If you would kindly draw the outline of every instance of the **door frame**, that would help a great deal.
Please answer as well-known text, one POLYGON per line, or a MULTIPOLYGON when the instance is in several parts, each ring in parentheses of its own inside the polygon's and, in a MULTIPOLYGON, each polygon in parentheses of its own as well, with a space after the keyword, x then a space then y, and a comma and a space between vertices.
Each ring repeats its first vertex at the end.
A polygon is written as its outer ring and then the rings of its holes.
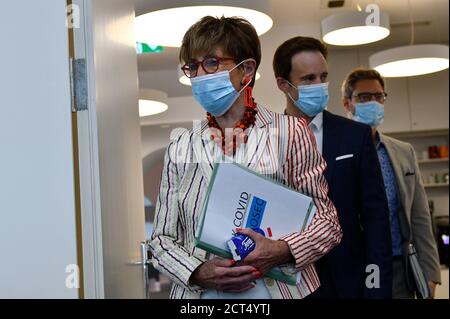
POLYGON ((99 159, 99 151, 97 135, 96 94, 95 69, 94 65, 92 21, 93 21, 91 1, 85 0, 72 0, 72 4, 77 6, 78 12, 72 11, 75 18, 79 18, 79 28, 73 28, 74 49, 75 59, 86 59, 87 73, 88 105, 87 110, 79 111, 76 114, 78 141, 79 181, 81 205, 81 224, 82 266, 81 264, 84 295, 85 299, 101 299, 105 298, 104 279, 101 210, 99 159))
POLYGON ((138 84, 137 63, 134 39, 128 38, 133 35, 134 2, 119 0, 72 0, 79 10, 80 23, 78 28, 73 29, 74 35, 75 58, 85 58, 87 71, 88 109, 76 113, 78 138, 79 182, 80 188, 82 259, 83 297, 88 299, 121 298, 145 298, 145 255, 141 243, 145 238, 142 164, 138 107, 138 84), (110 64, 128 67, 121 71, 121 92, 116 90, 117 82, 111 80, 116 71, 108 68, 110 64), (130 157, 117 156, 116 161, 108 159, 115 154, 109 153, 111 145, 120 145, 119 149, 130 157), (120 102, 107 100, 112 96, 121 99, 120 102), (122 138, 124 134, 132 140, 126 142, 122 138), (121 28, 117 32, 114 28, 121 28))

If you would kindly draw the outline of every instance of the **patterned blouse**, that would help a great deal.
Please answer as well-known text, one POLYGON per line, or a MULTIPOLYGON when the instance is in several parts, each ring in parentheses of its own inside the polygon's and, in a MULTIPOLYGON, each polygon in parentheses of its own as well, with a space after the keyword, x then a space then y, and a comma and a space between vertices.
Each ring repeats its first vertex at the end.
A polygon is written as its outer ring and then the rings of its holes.
MULTIPOLYGON (((327 165, 317 150, 314 138, 307 124, 303 119, 274 113, 259 105, 255 124, 250 130, 247 143, 240 146, 234 158, 236 162, 312 197, 317 208, 317 212, 309 227, 303 231, 287 234, 280 239, 286 241, 295 260, 291 268, 297 275, 297 285, 290 285, 266 277, 262 278, 273 299, 303 298, 316 290, 320 284, 314 265, 315 261, 328 252, 341 241, 342 234, 335 207, 327 196, 328 186, 323 174, 327 165)), ((189 279, 194 270, 210 257, 206 251, 195 247, 195 231, 198 225, 202 204, 205 199, 209 179, 212 173, 214 161, 222 157, 222 150, 209 138, 207 121, 195 122, 193 129, 184 131, 172 138, 166 152, 155 216, 154 230, 150 244, 154 267, 172 280, 171 298, 200 298, 203 288, 189 284, 189 279)))

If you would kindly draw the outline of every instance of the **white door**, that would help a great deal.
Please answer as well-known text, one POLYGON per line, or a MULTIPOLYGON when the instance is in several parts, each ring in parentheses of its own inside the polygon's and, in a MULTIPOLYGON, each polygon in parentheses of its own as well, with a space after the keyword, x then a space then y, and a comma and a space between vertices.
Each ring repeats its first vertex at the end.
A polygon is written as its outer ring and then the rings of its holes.
POLYGON ((137 264, 141 260, 140 243, 144 238, 144 215, 143 186, 138 108, 137 66, 133 34, 134 2, 121 0, 74 0, 75 28, 75 56, 87 60, 89 99, 88 110, 77 113, 73 123, 70 102, 69 39, 66 24, 66 0, 8 0, 2 2, 0 13, 0 39, 3 45, 0 54, 0 258, 0 298, 144 298, 142 265, 137 264), (81 289, 72 283, 74 264, 81 267, 81 289), (79 198, 75 195, 79 184, 79 198), (75 209, 79 200, 81 209, 75 209))
POLYGON ((66 279, 74 265, 78 263, 77 252, 76 219, 74 188, 74 174, 69 75, 68 33, 65 24, 65 1, 50 1, 6 0, 1 2, 0 17, 0 40, 2 44, 0 54, 0 226, 0 298, 78 298, 79 292, 73 282, 66 286, 66 279))
POLYGON ((89 110, 78 112, 78 125, 83 236, 83 258, 86 298, 144 298, 144 273, 142 268, 140 243, 145 239, 144 199, 140 128, 138 108, 138 82, 136 46, 134 38, 134 0, 79 0, 73 2, 80 7, 80 15, 83 22, 79 29, 74 29, 75 39, 75 53, 77 57, 85 57, 87 61, 89 81, 89 110))

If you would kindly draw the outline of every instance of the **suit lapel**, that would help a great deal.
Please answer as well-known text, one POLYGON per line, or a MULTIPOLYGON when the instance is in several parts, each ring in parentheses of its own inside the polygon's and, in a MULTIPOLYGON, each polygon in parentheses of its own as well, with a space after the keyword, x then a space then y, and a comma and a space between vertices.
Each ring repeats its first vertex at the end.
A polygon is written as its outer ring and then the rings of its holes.
POLYGON ((327 168, 324 174, 329 185, 331 182, 334 170, 335 161, 337 154, 339 150, 340 140, 340 130, 335 128, 335 124, 329 112, 324 111, 323 116, 323 149, 322 154, 327 164, 327 168))
POLYGON ((263 107, 258 105, 258 112, 256 116, 255 124, 251 131, 247 142, 245 146, 240 148, 240 152, 237 152, 239 156, 245 149, 245 153, 243 157, 238 157, 239 163, 248 167, 253 170, 257 170, 257 166, 260 162, 263 156, 267 146, 267 140, 269 136, 268 124, 272 122, 272 113, 263 107))
POLYGON ((218 154, 217 155, 218 148, 215 148, 215 143, 208 138, 207 137, 207 121, 203 121, 194 125, 193 132, 193 136, 192 145, 196 160, 200 167, 207 182, 208 182, 213 170, 213 166, 218 154))

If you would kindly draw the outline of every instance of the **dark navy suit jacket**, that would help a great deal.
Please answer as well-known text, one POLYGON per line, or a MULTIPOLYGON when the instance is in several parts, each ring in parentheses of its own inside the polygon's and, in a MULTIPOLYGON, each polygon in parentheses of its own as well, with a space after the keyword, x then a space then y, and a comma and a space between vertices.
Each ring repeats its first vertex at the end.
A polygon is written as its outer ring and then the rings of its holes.
POLYGON ((327 163, 325 174, 329 187, 329 196, 337 210, 339 219, 343 232, 342 242, 326 255, 315 263, 322 286, 313 294, 310 298, 391 298, 392 292, 392 249, 388 208, 382 174, 369 126, 324 111, 323 118, 323 150, 322 154, 327 163), (365 268, 371 264, 377 265, 379 270, 380 288, 367 289, 366 280, 371 284, 377 283, 377 272, 374 267, 365 268))

